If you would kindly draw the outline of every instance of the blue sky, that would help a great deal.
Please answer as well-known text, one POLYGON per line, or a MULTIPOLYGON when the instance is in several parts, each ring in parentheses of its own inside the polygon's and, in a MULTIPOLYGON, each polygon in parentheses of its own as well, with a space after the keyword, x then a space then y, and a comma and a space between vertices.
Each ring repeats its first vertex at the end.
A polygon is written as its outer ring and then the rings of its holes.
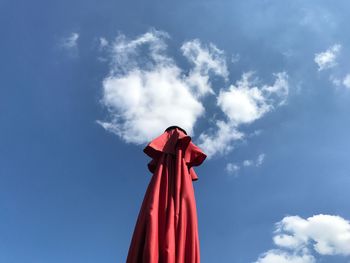
POLYGON ((0 120, 0 263, 55 263, 124 262, 140 206, 151 175, 147 169, 148 158, 142 151, 148 141, 161 133, 171 124, 179 125, 189 131, 194 142, 208 154, 208 158, 196 171, 200 179, 195 183, 202 262, 271 263, 350 262, 349 154, 350 114, 350 33, 347 1, 172 1, 73 1, 2 1, 0 5, 1 59, 0 120))

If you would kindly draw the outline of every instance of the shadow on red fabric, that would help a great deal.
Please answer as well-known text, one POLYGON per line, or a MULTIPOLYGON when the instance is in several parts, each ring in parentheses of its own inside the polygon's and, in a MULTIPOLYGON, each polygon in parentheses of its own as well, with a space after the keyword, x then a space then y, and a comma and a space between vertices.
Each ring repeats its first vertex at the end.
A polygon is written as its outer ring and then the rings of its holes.
POLYGON ((138 217, 131 242, 126 263, 200 263, 200 254, 196 205, 192 181, 198 179, 193 167, 198 166, 205 160, 206 156, 199 147, 194 144, 184 130, 177 126, 171 126, 161 135, 150 142, 143 151, 153 159, 148 163, 148 169, 153 175, 146 192, 138 217))

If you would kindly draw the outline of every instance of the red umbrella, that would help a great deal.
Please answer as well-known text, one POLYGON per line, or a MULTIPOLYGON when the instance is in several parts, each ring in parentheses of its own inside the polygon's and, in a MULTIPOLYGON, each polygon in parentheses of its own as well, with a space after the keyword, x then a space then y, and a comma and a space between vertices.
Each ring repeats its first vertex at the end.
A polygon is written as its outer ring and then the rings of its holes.
POLYGON ((206 156, 199 147, 194 144, 191 139, 183 129, 177 126, 169 126, 164 133, 150 142, 143 151, 153 159, 148 164, 148 168, 153 175, 146 192, 138 217, 131 242, 127 259, 127 263, 200 263, 198 230, 196 206, 192 181, 197 180, 198 178, 192 166, 198 166, 205 160, 206 156))

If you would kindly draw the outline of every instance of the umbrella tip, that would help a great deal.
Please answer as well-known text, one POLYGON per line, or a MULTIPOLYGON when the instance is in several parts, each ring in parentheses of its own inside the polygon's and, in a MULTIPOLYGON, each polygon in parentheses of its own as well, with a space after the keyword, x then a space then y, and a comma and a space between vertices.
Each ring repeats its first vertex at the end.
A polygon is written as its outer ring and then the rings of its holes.
POLYGON ((173 126, 169 126, 165 131, 165 132, 173 129, 177 128, 183 132, 187 135, 187 132, 185 130, 178 126, 174 125, 173 126))

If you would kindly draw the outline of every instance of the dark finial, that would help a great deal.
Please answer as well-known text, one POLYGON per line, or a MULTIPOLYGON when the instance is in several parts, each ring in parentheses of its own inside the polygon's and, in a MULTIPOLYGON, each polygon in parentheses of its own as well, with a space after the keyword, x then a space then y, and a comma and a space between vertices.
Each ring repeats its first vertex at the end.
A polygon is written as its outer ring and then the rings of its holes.
POLYGON ((180 127, 178 126, 170 126, 164 131, 167 131, 177 128, 183 132, 187 135, 186 131, 180 127))

